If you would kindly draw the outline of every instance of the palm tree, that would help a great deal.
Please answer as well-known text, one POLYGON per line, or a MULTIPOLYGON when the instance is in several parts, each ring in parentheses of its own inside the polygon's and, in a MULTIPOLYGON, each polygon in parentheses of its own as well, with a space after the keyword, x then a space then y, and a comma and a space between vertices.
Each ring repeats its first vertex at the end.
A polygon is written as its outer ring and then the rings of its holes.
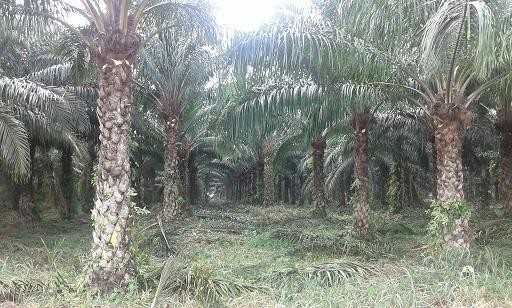
MULTIPOLYGON (((350 119, 358 141, 354 153, 356 164, 356 180, 360 185, 360 201, 355 213, 357 229, 363 234, 367 234, 367 215, 369 206, 366 155, 368 129, 373 112, 384 103, 384 99, 378 95, 378 89, 369 83, 369 78, 386 69, 373 58, 364 56, 347 49, 343 49, 339 41, 340 35, 333 24, 320 20, 315 16, 310 17, 298 15, 293 18, 288 18, 284 22, 269 26, 241 40, 234 47, 234 57, 237 68, 244 73, 243 66, 250 64, 256 71, 261 70, 268 80, 277 73, 283 74, 288 84, 271 87, 264 101, 270 106, 277 105, 290 109, 299 107, 306 114, 311 116, 308 121, 311 128, 307 130, 314 133, 309 136, 315 159, 314 166, 315 198, 314 203, 318 205, 319 212, 323 212, 325 202, 323 183, 323 150, 325 142, 322 132, 333 126, 336 122, 350 119)), ((272 112, 272 107, 263 107, 272 112)))
POLYGON ((151 0, 132 3, 126 0, 105 0, 102 5, 96 1, 84 0, 82 9, 58 2, 61 6, 82 16, 90 23, 88 28, 80 30, 54 15, 49 14, 47 10, 40 11, 38 6, 28 8, 15 6, 8 2, 8 8, 17 8, 19 12, 40 19, 53 21, 63 26, 83 41, 96 64, 98 72, 99 94, 97 110, 100 126, 98 170, 95 207, 91 213, 94 224, 92 253, 93 259, 90 280, 91 285, 97 289, 107 291, 119 286, 125 286, 134 273, 133 261, 128 248, 130 240, 129 229, 131 216, 130 195, 129 131, 131 125, 132 89, 134 66, 139 50, 145 43, 163 30, 186 22, 192 28, 200 24, 205 29, 214 29, 207 19, 203 18, 203 10, 196 5, 172 1, 164 2, 151 0), (149 33, 138 31, 142 25, 149 33))
MULTIPOLYGON (((484 90, 502 76, 498 76, 488 81, 480 82, 492 70, 494 63, 493 19, 492 11, 484 1, 457 1, 449 0, 425 4, 417 1, 384 1, 345 1, 340 5, 347 14, 342 20, 349 23, 355 20, 348 17, 352 8, 357 14, 352 34, 362 41, 358 43, 361 49, 376 55, 395 67, 400 74, 394 74, 392 81, 387 80, 382 84, 393 84, 409 90, 419 98, 413 100, 418 107, 423 109, 428 116, 434 139, 436 150, 437 180, 437 197, 441 202, 450 203, 455 207, 464 201, 462 162, 462 133, 471 123, 471 108, 484 90), (378 31, 361 32, 365 20, 371 20, 370 25, 378 31), (387 19, 385 15, 390 9, 408 14, 395 14, 396 18, 387 19), (397 37, 394 41, 390 39, 391 35, 397 37), (422 31, 424 36, 418 36, 422 31)), ((457 216, 454 220, 454 226, 445 228, 443 237, 447 245, 458 247, 469 247, 471 237, 467 218, 457 216)))
POLYGON ((153 44, 142 54, 140 78, 146 89, 152 89, 151 97, 153 97, 165 127, 166 135, 166 148, 164 174, 162 180, 164 184, 162 207, 163 217, 167 220, 173 219, 184 212, 187 206, 184 181, 181 170, 186 171, 186 162, 189 157, 191 146, 183 137, 183 117, 189 106, 202 92, 212 73, 215 64, 213 56, 207 44, 212 43, 211 38, 203 37, 201 33, 188 33, 181 30, 176 31, 166 31, 160 35, 160 39, 153 44))

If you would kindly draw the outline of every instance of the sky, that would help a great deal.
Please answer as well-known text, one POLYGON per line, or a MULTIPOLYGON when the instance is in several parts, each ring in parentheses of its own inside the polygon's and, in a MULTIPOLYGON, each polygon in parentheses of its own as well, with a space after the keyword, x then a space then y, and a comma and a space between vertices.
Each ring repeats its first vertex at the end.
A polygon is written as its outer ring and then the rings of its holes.
MULTIPOLYGON (((210 0, 215 10, 218 23, 227 30, 232 31, 250 31, 255 30, 267 21, 282 7, 286 5, 292 5, 302 9, 310 6, 311 0, 210 0)), ((69 18, 69 22, 77 25, 85 23, 84 19, 74 16, 69 18)), ((69 3, 80 8, 82 7, 79 0, 65 0, 69 3)))
POLYGON ((284 5, 291 5, 303 8, 310 6, 310 0, 215 0, 211 2, 216 9, 217 20, 220 25, 230 30, 247 31, 255 30, 261 25, 267 21, 284 5))

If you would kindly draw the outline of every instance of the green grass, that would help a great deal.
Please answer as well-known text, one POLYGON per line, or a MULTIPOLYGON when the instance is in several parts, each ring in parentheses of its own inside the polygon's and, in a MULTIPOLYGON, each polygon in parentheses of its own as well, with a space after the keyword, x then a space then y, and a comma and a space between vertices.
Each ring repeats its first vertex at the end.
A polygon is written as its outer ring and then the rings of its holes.
MULTIPOLYGON (((157 306, 184 307, 444 307, 504 307, 512 305, 512 222, 489 215, 478 216, 475 227, 477 238, 470 254, 434 250, 427 245, 426 232, 426 216, 420 212, 402 215, 381 212, 372 214, 372 236, 367 239, 357 238, 352 229, 352 219, 349 214, 331 213, 327 219, 309 219, 310 210, 279 206, 264 209, 250 206, 241 206, 224 209, 199 209, 195 216, 166 227, 166 234, 176 255, 170 258, 158 227, 146 229, 143 233, 136 231, 134 252, 139 268, 140 276, 130 287, 129 291, 108 296, 95 296, 86 289, 84 270, 87 265, 91 230, 89 224, 71 224, 47 223, 43 226, 27 229, 18 227, 13 230, 13 221, 0 224, 0 243, 2 250, 0 257, 0 301, 13 300, 24 306, 45 307, 89 307, 97 305, 149 307, 158 288, 157 306)), ((139 219, 139 231, 147 226, 146 217, 139 219)))

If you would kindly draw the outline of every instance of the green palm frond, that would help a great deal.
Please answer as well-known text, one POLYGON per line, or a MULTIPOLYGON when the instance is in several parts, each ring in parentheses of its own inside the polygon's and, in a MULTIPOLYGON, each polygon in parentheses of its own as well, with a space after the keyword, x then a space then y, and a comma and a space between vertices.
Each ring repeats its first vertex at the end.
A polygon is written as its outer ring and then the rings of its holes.
POLYGON ((421 44, 423 65, 427 66, 427 71, 432 71, 432 66, 439 65, 440 61, 444 67, 454 65, 446 62, 448 58, 451 62, 453 57, 458 57, 457 53, 467 53, 460 56, 472 59, 467 63, 471 63, 482 78, 489 74, 495 65, 494 19, 492 10, 486 2, 481 0, 469 0, 465 1, 451 0, 445 0, 437 11, 428 21, 425 27, 423 39, 421 44))
POLYGON ((27 131, 23 123, 17 119, 12 113, 12 110, 7 109, 4 105, 0 109, 0 152, 1 162, 7 166, 7 170, 18 180, 22 180, 28 176, 30 172, 30 165, 29 144, 27 131))

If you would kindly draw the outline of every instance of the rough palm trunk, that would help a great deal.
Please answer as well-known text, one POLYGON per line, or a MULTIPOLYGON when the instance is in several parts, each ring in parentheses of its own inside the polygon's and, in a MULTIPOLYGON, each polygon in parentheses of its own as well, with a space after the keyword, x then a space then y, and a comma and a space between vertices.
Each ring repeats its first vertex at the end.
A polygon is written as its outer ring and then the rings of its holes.
POLYGON ((93 222, 92 266, 89 278, 92 287, 104 292, 110 291, 114 288, 125 288, 134 273, 134 264, 129 248, 131 239, 130 232, 132 224, 130 194, 130 187, 129 134, 131 123, 133 65, 140 43, 140 37, 134 33, 134 25, 129 21, 128 30, 125 34, 117 29, 117 25, 109 25, 106 33, 98 36, 98 43, 99 48, 93 51, 99 73, 99 97, 97 109, 97 113, 100 126, 100 141, 96 188, 96 194, 95 205, 91 215, 93 222))
POLYGON ((24 222, 29 223, 33 222, 37 219, 34 212, 36 206, 34 196, 34 164, 36 148, 34 144, 31 141, 30 146, 30 174, 25 183, 18 186, 18 191, 17 206, 18 215, 24 222))
POLYGON ((264 187, 264 160, 261 154, 258 154, 258 159, 256 163, 256 189, 257 199, 260 204, 263 203, 264 187))
POLYGON ((512 215, 512 112, 511 108, 507 106, 508 107, 502 107, 498 109, 498 113, 497 128, 500 134, 500 158, 501 172, 499 189, 505 211, 508 215, 512 215))
POLYGON ((437 150, 435 142, 435 135, 436 134, 432 133, 430 139, 431 144, 432 148, 432 167, 433 173, 432 171, 433 179, 433 184, 432 195, 434 199, 437 199, 437 150))
POLYGON ((95 191, 95 186, 93 182, 95 166, 97 165, 97 152, 96 148, 98 144, 98 140, 95 135, 95 137, 88 140, 88 144, 87 149, 88 149, 89 159, 87 160, 82 178, 82 197, 83 201, 81 205, 83 210, 88 213, 92 209, 94 205, 95 191))
MULTIPOLYGON (((463 185, 464 179, 463 174, 462 155, 462 140, 461 131, 463 123, 457 118, 451 117, 436 125, 435 134, 435 143, 437 155, 437 197, 440 202, 456 202, 465 200, 463 185)), ((444 240, 449 247, 460 247, 469 248, 471 240, 469 222, 465 217, 455 218, 454 226, 444 231, 444 240)))
POLYGON ((166 144, 164 170, 164 187, 163 194, 162 215, 165 221, 169 221, 176 218, 183 210, 183 205, 185 202, 180 193, 180 187, 181 183, 179 166, 178 149, 178 120, 177 116, 173 114, 168 114, 166 120, 166 144))
POLYGON ((312 143, 313 153, 313 198, 314 214, 315 216, 324 217, 326 216, 326 197, 324 188, 325 184, 324 169, 324 157, 326 145, 325 137, 320 136, 315 139, 312 143))
POLYGON ((196 205, 199 197, 199 187, 197 173, 198 175, 198 168, 196 164, 196 161, 194 152, 191 152, 188 161, 188 191, 190 203, 192 205, 196 205))
POLYGON ((272 205, 274 201, 274 178, 272 164, 273 156, 272 149, 272 145, 268 142, 264 145, 263 152, 263 164, 264 162, 263 173, 263 205, 264 207, 268 207, 272 205))
POLYGON ((187 215, 191 215, 192 211, 192 207, 189 198, 188 189, 189 185, 188 172, 188 162, 191 151, 190 147, 186 140, 181 140, 181 146, 178 151, 178 160, 179 180, 178 191, 180 196, 180 200, 183 201, 181 210, 181 214, 187 215))
POLYGON ((352 125, 355 131, 354 163, 354 168, 356 183, 356 191, 355 191, 357 202, 355 206, 355 225, 356 229, 361 235, 365 236, 368 234, 369 224, 368 220, 369 204, 369 182, 367 170, 367 156, 368 134, 368 129, 370 117, 368 113, 359 113, 354 115, 352 122, 352 125))
POLYGON ((340 204, 340 210, 346 210, 347 206, 347 195, 345 191, 343 189, 340 194, 340 201, 339 206, 340 204))
POLYGON ((64 205, 62 203, 62 216, 64 219, 68 219, 72 218, 73 214, 73 210, 72 208, 75 195, 75 185, 73 173, 73 162, 72 158, 73 152, 70 147, 64 147, 62 150, 61 163, 61 167, 62 173, 60 181, 60 188, 62 192, 64 205))

